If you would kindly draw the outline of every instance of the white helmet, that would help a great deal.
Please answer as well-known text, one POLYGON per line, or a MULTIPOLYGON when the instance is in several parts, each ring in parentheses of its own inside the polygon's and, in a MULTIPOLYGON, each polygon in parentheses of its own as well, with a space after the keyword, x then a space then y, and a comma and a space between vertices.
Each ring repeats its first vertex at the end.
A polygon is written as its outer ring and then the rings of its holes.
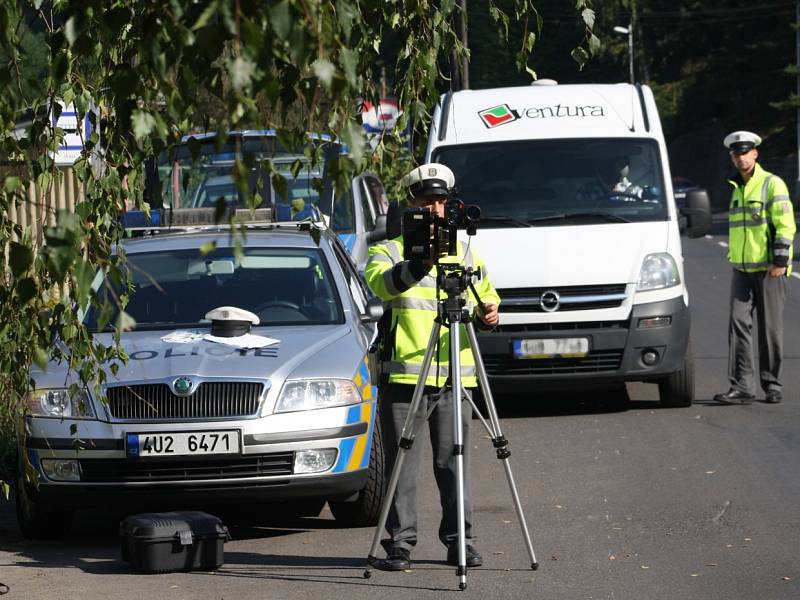
POLYGON ((415 168, 403 178, 402 184, 408 191, 410 197, 423 197, 442 196, 447 195, 451 191, 455 184, 455 177, 451 169, 443 164, 435 163, 428 163, 415 168))

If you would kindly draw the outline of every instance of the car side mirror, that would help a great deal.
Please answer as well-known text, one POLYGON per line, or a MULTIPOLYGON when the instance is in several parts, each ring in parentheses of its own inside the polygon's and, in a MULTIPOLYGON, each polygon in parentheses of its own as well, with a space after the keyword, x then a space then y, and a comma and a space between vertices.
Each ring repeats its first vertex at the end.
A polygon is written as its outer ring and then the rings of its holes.
POLYGON ((681 215, 685 216, 687 221, 687 226, 686 230, 688 238, 696 238, 704 236, 711 229, 711 212, 709 196, 705 189, 692 190, 687 192, 686 201, 686 206, 680 209, 681 215))
POLYGON ((372 244, 387 239, 387 215, 379 215, 376 219, 375 225, 372 231, 368 232, 366 238, 368 244, 372 244))
POLYGON ((373 297, 368 300, 365 312, 361 317, 361 323, 370 323, 379 321, 382 316, 384 311, 383 306, 383 301, 379 298, 373 297))

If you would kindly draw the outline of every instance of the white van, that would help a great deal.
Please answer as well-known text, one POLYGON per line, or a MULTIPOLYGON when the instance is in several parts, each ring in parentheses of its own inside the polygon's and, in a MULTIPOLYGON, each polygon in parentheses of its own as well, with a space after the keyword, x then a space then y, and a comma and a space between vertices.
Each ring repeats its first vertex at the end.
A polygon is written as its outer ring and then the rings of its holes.
POLYGON ((666 406, 689 406, 694 396, 693 358, 689 344, 690 319, 678 222, 685 220, 689 237, 703 236, 710 226, 710 211, 706 192, 692 192, 681 215, 676 211, 665 143, 652 91, 646 86, 622 84, 559 85, 548 80, 526 87, 458 91, 444 95, 433 116, 426 161, 446 164, 454 171, 459 194, 464 203, 478 205, 482 213, 477 235, 469 240, 478 250, 501 297, 499 328, 479 336, 480 349, 493 389, 520 391, 526 383, 552 387, 633 381, 658 382, 661 402, 666 406))

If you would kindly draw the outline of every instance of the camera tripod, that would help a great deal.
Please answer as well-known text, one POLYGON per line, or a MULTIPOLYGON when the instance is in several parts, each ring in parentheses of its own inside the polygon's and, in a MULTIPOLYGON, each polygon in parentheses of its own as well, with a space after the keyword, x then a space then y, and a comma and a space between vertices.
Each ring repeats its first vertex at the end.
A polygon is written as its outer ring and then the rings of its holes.
POLYGON ((470 288, 475 292, 471 279, 477 275, 472 269, 458 265, 438 264, 437 287, 446 293, 446 297, 437 301, 438 312, 424 356, 419 377, 414 389, 410 406, 398 443, 399 450, 390 478, 363 576, 369 579, 373 567, 379 568, 381 561, 376 555, 403 467, 406 453, 413 445, 415 438, 415 415, 419 412, 425 384, 443 325, 449 328, 450 355, 448 380, 452 389, 454 441, 453 453, 456 458, 458 543, 458 561, 456 571, 461 591, 467 588, 464 488, 464 453, 461 400, 466 399, 490 436, 498 459, 502 461, 516 512, 530 560, 531 570, 536 570, 538 566, 509 462, 510 452, 507 439, 503 435, 483 364, 478 348, 477 339, 471 317, 466 309, 465 291, 470 288), (489 418, 488 423, 461 383, 460 340, 460 323, 464 323, 489 418))

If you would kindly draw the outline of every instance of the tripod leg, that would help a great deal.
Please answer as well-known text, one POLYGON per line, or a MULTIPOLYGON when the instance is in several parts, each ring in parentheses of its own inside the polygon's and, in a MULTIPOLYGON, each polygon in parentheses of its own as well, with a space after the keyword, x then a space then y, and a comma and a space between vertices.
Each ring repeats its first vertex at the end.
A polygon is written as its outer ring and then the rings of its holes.
MULTIPOLYGON (((508 442, 502 433, 499 420, 482 359, 479 352, 476 334, 472 322, 467 321, 466 326, 469 343, 475 362, 479 383, 483 393, 492 430, 491 432, 493 444, 496 449, 497 457, 503 464, 515 508, 531 563, 531 569, 536 570, 538 566, 528 529, 509 462, 510 452, 508 448, 508 442)), ((473 403, 473 409, 477 410, 473 403)))
POLYGON ((414 426, 415 416, 418 411, 434 352, 436 348, 441 328, 441 324, 437 321, 432 329, 430 339, 423 360, 419 377, 413 393, 407 416, 400 436, 399 449, 386 491, 378 522, 376 526, 363 577, 368 579, 371 575, 371 567, 378 564, 379 560, 376 555, 380 542, 380 538, 387 521, 405 459, 406 452, 412 447, 415 435, 414 426))
POLYGON ((450 379, 452 387, 453 417, 454 445, 453 451, 456 458, 457 496, 458 565, 456 572, 459 582, 459 587, 462 591, 467 588, 466 577, 467 570, 466 563, 465 512, 464 495, 465 491, 464 478, 464 440, 461 403, 462 397, 460 350, 460 329, 458 320, 451 318, 450 331, 450 379))

